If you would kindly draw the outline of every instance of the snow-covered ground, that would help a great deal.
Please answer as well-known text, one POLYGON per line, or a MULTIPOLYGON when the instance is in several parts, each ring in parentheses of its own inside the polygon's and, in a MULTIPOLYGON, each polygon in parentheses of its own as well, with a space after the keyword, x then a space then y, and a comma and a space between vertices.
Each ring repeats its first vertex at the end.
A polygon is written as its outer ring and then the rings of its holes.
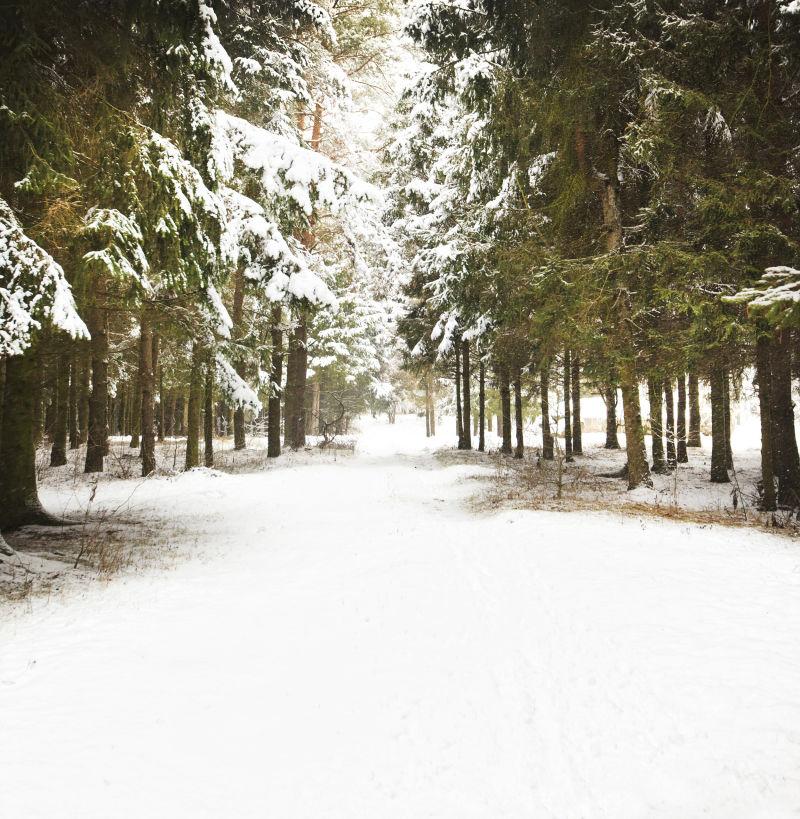
MULTIPOLYGON (((496 482, 496 468, 435 457, 418 418, 399 418, 397 425, 366 424, 354 454, 314 453, 231 474, 201 471, 175 477, 99 482, 92 510, 121 509, 127 521, 146 519, 151 540, 179 545, 184 560, 54 596, 2 604, 0 617, 0 816, 12 819, 258 817, 348 819, 551 817, 782 819, 800 815, 800 549, 793 540, 760 532, 606 514, 511 510, 482 511, 470 500, 496 482)), ((89 487, 46 483, 44 498, 54 512, 86 503, 89 487)))

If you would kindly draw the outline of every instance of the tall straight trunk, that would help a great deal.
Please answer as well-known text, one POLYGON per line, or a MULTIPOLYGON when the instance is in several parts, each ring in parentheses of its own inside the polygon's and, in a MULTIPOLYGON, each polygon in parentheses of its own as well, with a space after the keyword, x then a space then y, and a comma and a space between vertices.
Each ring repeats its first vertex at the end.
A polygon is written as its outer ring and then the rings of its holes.
POLYGON ((725 424, 724 373, 721 368, 715 368, 710 375, 711 399, 712 433, 711 473, 710 478, 712 483, 726 483, 730 481, 727 469, 726 437, 725 424))
POLYGON ((141 442, 142 476, 146 477, 154 472, 156 468, 155 453, 155 440, 154 423, 155 419, 154 402, 155 379, 154 374, 154 336, 151 318, 146 307, 142 311, 140 319, 139 381, 140 387, 141 421, 141 442))
POLYGON ((761 501, 760 508, 765 511, 773 511, 777 508, 776 499, 774 469, 772 452, 773 448, 772 436, 773 432, 772 411, 772 382, 769 338, 762 330, 758 336, 756 348, 756 365, 760 418, 761 444, 761 501))
POLYGON ((684 373, 680 373, 677 380, 677 421, 676 425, 677 441, 677 445, 676 454, 678 463, 684 463, 688 462, 686 431, 686 379, 684 373))
POLYGON ((675 414, 674 397, 671 378, 664 379, 664 397, 666 409, 666 445, 667 467, 674 470, 677 462, 676 449, 675 420, 675 414))
POLYGON ((90 395, 91 361, 92 349, 90 343, 84 343, 82 352, 80 357, 79 392, 78 399, 78 422, 79 444, 87 443, 88 439, 88 426, 90 395))
POLYGON ((479 363, 479 422, 478 433, 479 437, 478 450, 481 452, 485 452, 485 365, 482 358, 479 363))
POLYGON ((462 425, 464 440, 464 449, 471 450, 472 446, 471 421, 471 388, 470 353, 468 341, 462 341, 462 378, 463 388, 462 392, 463 416, 462 425))
POLYGON ((700 426, 701 424, 699 390, 699 382, 696 374, 690 373, 688 379, 689 407, 689 428, 687 440, 687 447, 701 447, 702 445, 700 426))
POLYGON ((454 363, 455 371, 454 375, 455 385, 456 421, 457 445, 458 449, 464 449, 465 444, 463 422, 463 414, 461 398, 461 365, 460 361, 461 347, 460 343, 457 339, 454 344, 454 363))
POLYGON ((297 376, 297 351, 298 341, 296 330, 292 329, 288 336, 288 345, 286 375, 286 384, 284 392, 284 446, 295 447, 296 427, 296 411, 294 406, 297 396, 296 380, 297 376))
POLYGON ((205 363, 204 392, 204 465, 208 468, 212 468, 214 464, 213 438, 214 430, 214 403, 213 399, 214 383, 214 360, 213 355, 209 354, 205 363))
POLYGON ((573 454, 572 427, 571 418, 571 360, 570 351, 566 349, 564 355, 563 387, 564 395, 564 439, 565 461, 570 462, 574 461, 573 454))
POLYGON ((91 382, 92 386, 88 409, 88 437, 85 467, 85 473, 103 472, 104 467, 104 456, 106 451, 107 435, 108 362, 109 349, 107 312, 94 304, 88 312, 88 327, 91 337, 91 382))
POLYGON ((131 436, 129 444, 129 448, 133 449, 137 448, 141 449, 141 440, 140 436, 142 411, 142 392, 141 377, 141 347, 140 350, 139 367, 134 384, 132 398, 133 402, 131 414, 131 436))
MULTIPOLYGON (((635 347, 629 326, 630 314, 629 294, 623 286, 617 289, 618 313, 618 325, 615 329, 623 356, 619 369, 619 381, 622 394, 626 443, 628 488, 633 489, 641 485, 652 485, 646 454, 635 359, 635 347)), ((601 202, 606 233, 606 251, 612 254, 621 251, 623 239, 622 214, 617 163, 615 158, 605 174, 599 176, 601 187, 601 202)))
POLYGON ((795 508, 800 505, 800 460, 798 453, 794 424, 794 413, 791 390, 790 330, 777 331, 773 340, 771 354, 772 380, 773 459, 775 472, 778 482, 778 505, 795 508))
POLYGON ((603 396, 606 407, 606 439, 604 448, 618 450, 620 446, 618 438, 617 425, 617 390, 615 385, 609 385, 604 389, 603 396))
POLYGON ((430 403, 429 384, 427 374, 424 381, 425 399, 425 416, 426 434, 426 438, 431 437, 430 420, 430 403))
POLYGON ((79 355, 73 350, 70 358, 69 377, 68 400, 68 428, 69 448, 74 449, 78 448, 80 442, 79 415, 79 391, 78 387, 79 373, 79 355))
POLYGON ((283 332, 281 324, 282 318, 282 310, 280 304, 275 304, 272 309, 271 324, 271 340, 272 346, 270 368, 270 390, 268 402, 268 444, 267 455, 271 458, 280 456, 281 452, 280 426, 281 422, 281 396, 283 369, 283 332))
POLYGON ((511 413, 510 388, 509 379, 509 370, 507 365, 503 364, 498 367, 498 377, 500 397, 501 415, 502 442, 500 451, 504 454, 511 454, 512 450, 511 413))
POLYGON ((199 466, 199 444, 201 397, 203 382, 204 352, 199 342, 193 342, 188 400, 186 404, 186 419, 185 428, 187 440, 186 448, 185 469, 188 470, 199 466))
POLYGON ((623 401, 624 424, 626 437, 628 487, 629 491, 641 485, 651 486, 652 482, 648 465, 641 416, 639 393, 634 367, 632 363, 623 362, 619 369, 620 379, 620 385, 623 401))
POLYGON ((305 426, 305 404, 307 380, 307 314, 302 312, 297 330, 298 343, 296 361, 296 398, 295 403, 296 421, 295 446, 299 448, 306 445, 305 426))
POLYGON ((554 460, 554 442, 550 424, 549 397, 549 363, 544 363, 540 371, 540 390, 541 412, 542 440, 542 458, 545 460, 554 460))
POLYGON ((57 373, 55 383, 54 405, 55 409, 52 433, 52 444, 50 462, 50 466, 61 466, 67 463, 66 452, 67 448, 69 405, 69 383, 70 353, 69 348, 65 346, 57 359, 57 373))
POLYGON ((577 354, 573 354, 572 361, 571 395, 572 399, 572 444, 573 452, 576 456, 582 454, 581 398, 580 373, 580 361, 577 354))
POLYGON ((652 377, 648 382, 648 398, 650 409, 649 422, 650 420, 652 460, 653 464, 652 471, 657 474, 666 472, 667 466, 664 455, 663 434, 662 391, 662 383, 652 377))
POLYGON ((35 418, 35 384, 40 375, 40 367, 37 349, 28 349, 24 355, 11 357, 6 360, 6 371, 3 398, 3 423, 0 429, 0 529, 8 529, 29 523, 40 522, 45 516, 38 495, 36 477, 35 418))
MULTIPOLYGON (((243 312, 245 284, 244 269, 240 264, 234 272, 234 288, 231 318, 233 327, 233 335, 234 341, 240 340, 242 333, 243 312)), ((233 418, 234 444, 234 450, 242 450, 246 447, 245 416, 244 407, 238 406, 234 409, 233 418)), ((234 361, 235 370, 242 378, 245 374, 242 359, 237 355, 234 361)))
POLYGON ((731 443, 731 429, 732 431, 731 416, 730 383, 729 372, 726 368, 723 374, 724 383, 723 386, 723 394, 725 410, 725 440, 726 462, 728 470, 733 469, 733 459, 731 443))
POLYGON ((515 411, 516 443, 514 454, 515 459, 522 459, 524 455, 522 394, 521 385, 521 369, 515 368, 513 383, 515 411))
POLYGON ((435 381, 432 367, 427 374, 430 426, 430 435, 435 438, 436 432, 435 392, 435 381))
POLYGON ((306 340, 307 336, 307 320, 305 312, 301 312, 298 318, 298 323, 290 335, 287 368, 286 394, 284 411, 285 415, 284 426, 284 445, 294 448, 298 448, 305 445, 305 395, 307 364, 306 340))
POLYGON ((154 424, 158 440, 163 443, 165 432, 165 395, 163 385, 163 369, 160 359, 160 335, 154 330, 153 335, 152 348, 152 352, 154 383, 154 392, 157 391, 158 399, 158 407, 154 424))

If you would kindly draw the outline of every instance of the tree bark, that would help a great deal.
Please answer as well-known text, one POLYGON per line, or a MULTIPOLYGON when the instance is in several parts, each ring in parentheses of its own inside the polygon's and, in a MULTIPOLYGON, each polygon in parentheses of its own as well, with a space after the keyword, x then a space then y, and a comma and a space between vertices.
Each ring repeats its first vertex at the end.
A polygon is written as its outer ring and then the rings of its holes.
MULTIPOLYGON (((234 342, 238 342, 242 334, 242 327, 245 283, 243 266, 237 266, 234 275, 234 287, 232 311, 233 337, 234 342)), ((245 420, 245 412, 243 407, 239 406, 234 409, 233 419, 234 439, 234 450, 243 450, 246 445, 245 420)), ((233 363, 239 376, 244 377, 245 369, 238 353, 233 363)))
POLYGON ((581 406, 580 361, 577 354, 573 354, 572 361, 571 395, 572 399, 572 444, 573 454, 578 455, 583 454, 582 447, 581 406))
POLYGON ((86 473, 102 472, 104 468, 104 456, 106 451, 107 437, 108 360, 109 350, 107 311, 94 304, 88 312, 88 327, 91 337, 91 380, 92 386, 88 409, 88 437, 85 469, 86 473))
POLYGON ((712 427, 712 439, 711 472, 710 479, 712 483, 728 483, 730 480, 727 469, 726 437, 725 424, 724 373, 718 368, 713 370, 710 375, 712 427))
POLYGON ((70 354, 69 347, 65 345, 57 360, 57 372, 55 386, 54 405, 55 409, 52 436, 52 444, 50 462, 50 466, 59 466, 67 464, 67 455, 66 457, 70 405, 69 384, 70 354))
POLYGON ((570 402, 571 404, 571 360, 570 351, 566 349, 564 355, 563 387, 564 393, 564 442, 565 458, 566 462, 570 462, 574 461, 573 454, 572 425, 570 402))
POLYGON ((154 472, 156 468, 154 423, 155 419, 154 404, 154 336, 151 318, 146 307, 142 311, 140 318, 139 357, 139 372, 141 419, 141 442, 142 476, 146 477, 154 472))
POLYGON ((283 366, 283 331, 281 326, 282 316, 282 310, 280 304, 275 304, 272 309, 271 326, 271 340, 272 344, 270 374, 270 389, 268 403, 268 446, 267 455, 271 458, 280 456, 281 452, 280 426, 281 422, 281 401, 283 366))
POLYGON ((468 341, 462 341, 462 408, 463 412, 462 421, 462 426, 464 442, 463 448, 467 450, 472 450, 471 415, 471 388, 470 353, 468 341))
POLYGON ((666 409, 666 453, 667 467, 671 470, 675 468, 677 463, 676 448, 675 421, 675 414, 674 397, 671 378, 666 378, 663 383, 664 391, 664 398, 666 409))
POLYGON ((699 393, 699 382, 696 374, 690 373, 688 379, 689 405, 689 431, 687 441, 687 447, 701 447, 702 443, 700 427, 701 423, 699 393))
POLYGON ((677 447, 676 454, 678 463, 688 463, 686 428, 686 381, 685 374, 681 373, 678 377, 677 384, 677 447))
POLYGON ((552 461, 554 458, 554 442, 550 424, 549 399, 549 364, 544 363, 540 371, 540 390, 542 438, 542 459, 552 461))
POLYGON ((521 371, 516 367, 513 382, 515 410, 516 440, 516 445, 514 455, 515 459, 522 459, 524 456, 524 440, 521 380, 521 371))
POLYGON ((214 357, 209 353, 205 365, 204 392, 204 465, 208 468, 212 468, 214 464, 213 438, 214 430, 214 403, 213 399, 214 383, 214 357))
POLYGON ((501 453, 506 454, 512 453, 511 410, 509 372, 508 366, 503 364, 498 369, 499 390, 500 394, 502 438, 501 453))
POLYGON ((654 379, 648 379, 648 398, 650 409, 651 446, 653 467, 652 468, 653 473, 662 474, 668 470, 664 455, 662 415, 662 383, 654 379))
POLYGON ((758 335, 756 350, 756 364, 760 419, 761 441, 761 499, 760 508, 764 511, 773 511, 777 509, 776 498, 774 469, 772 452, 773 448, 772 435, 773 431, 772 412, 772 396, 770 352, 770 345, 768 337, 763 332, 758 335))
POLYGON ((479 438, 478 449, 481 453, 485 451, 485 366, 482 358, 479 363, 479 425, 478 432, 479 438))
POLYGON ((68 411, 69 449, 78 449, 80 442, 79 415, 79 391, 78 386, 79 372, 79 355, 73 350, 70 359, 70 369, 69 378, 68 401, 69 407, 68 411))
POLYGON ((187 404, 186 434, 187 438, 185 465, 186 471, 199 466, 199 440, 200 410, 203 375, 204 356, 202 348, 198 342, 194 342, 192 352, 189 392, 187 404))
POLYGON ((427 378, 428 388, 428 392, 430 427, 430 433, 431 437, 435 437, 436 433, 435 393, 435 381, 432 367, 428 372, 427 378))
POLYGON ((603 395, 606 407, 606 439, 604 448, 616 450, 620 449, 617 428, 617 390, 615 385, 611 385, 605 389, 603 395))
POLYGON ((726 458, 726 463, 729 470, 733 469, 733 459, 731 443, 731 432, 732 428, 731 419, 730 392, 730 382, 728 369, 723 371, 723 394, 725 410, 725 436, 726 458))
POLYGON ((307 338, 307 319, 304 311, 300 311, 297 325, 290 334, 287 370, 286 397, 284 411, 285 415, 284 428, 284 445, 294 448, 305 446, 305 395, 307 364, 306 342, 307 338))
POLYGON ((794 426, 794 413, 791 388, 790 331, 776 331, 771 347, 773 446, 773 460, 775 473, 778 481, 778 504, 784 507, 795 508, 800 505, 800 463, 794 426))
POLYGON ((454 359, 455 375, 454 373, 455 387, 456 417, 457 449, 464 449, 463 413, 461 399, 461 372, 460 359, 461 347, 460 343, 457 339, 454 343, 454 359))

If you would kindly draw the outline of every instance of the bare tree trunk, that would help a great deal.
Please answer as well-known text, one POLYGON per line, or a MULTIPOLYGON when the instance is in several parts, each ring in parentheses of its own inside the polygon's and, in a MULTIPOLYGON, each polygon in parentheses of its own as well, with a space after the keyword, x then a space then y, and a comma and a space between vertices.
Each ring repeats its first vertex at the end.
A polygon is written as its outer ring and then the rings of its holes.
POLYGON ((564 395, 564 440, 565 458, 566 462, 573 462, 571 414, 570 404, 571 400, 571 362, 570 351, 566 349, 564 355, 563 385, 564 395))
POLYGON ((772 394, 773 448, 773 461, 778 484, 778 505, 793 508, 800 506, 800 468, 794 424, 794 412, 791 391, 790 331, 776 331, 771 347, 772 394))
POLYGON ((485 451, 485 365, 482 358, 479 363, 479 427, 478 431, 479 437, 478 449, 481 453, 485 451))
POLYGON ((761 440, 761 501, 760 508, 765 511, 773 511, 777 509, 772 451, 773 447, 772 396, 770 352, 770 345, 768 337, 761 331, 757 339, 756 356, 756 363, 760 416, 761 440))
POLYGON ((200 409, 203 378, 204 353, 199 343, 194 342, 192 352, 189 393, 188 400, 185 404, 186 420, 185 424, 187 440, 186 449, 185 469, 188 470, 199 466, 199 453, 200 409))
POLYGON ((503 364, 498 367, 498 375, 501 410, 501 420, 502 438, 501 453, 506 454, 512 454, 511 409, 509 375, 509 370, 507 365, 503 364))
POLYGON ((572 400, 572 444, 573 454, 578 455, 582 454, 581 401, 580 372, 580 361, 578 355, 574 354, 572 360, 571 396, 572 400))
POLYGON ((722 369, 718 368, 713 370, 710 375, 712 423, 712 439, 711 472, 710 479, 712 483, 728 483, 730 480, 727 469, 725 421, 724 376, 722 369))
POLYGON ((154 407, 154 336, 151 318, 146 307, 143 307, 140 319, 140 342, 139 371, 141 415, 141 442, 142 476, 146 477, 156 470, 154 422, 155 418, 154 407))
MULTIPOLYGON (((243 312, 245 283, 244 276, 244 270, 242 266, 238 266, 234 273, 234 288, 232 312, 233 336, 235 342, 240 340, 242 333, 243 312)), ((243 450, 246 445, 245 422, 245 412, 243 406, 237 406, 234 410, 233 420, 234 436, 234 450, 243 450)), ((234 364, 236 371, 242 378, 245 374, 243 364, 237 352, 234 364)))
POLYGON ((461 399, 461 378, 460 355, 461 347, 460 343, 457 339, 454 343, 455 387, 456 415, 457 449, 464 449, 464 444, 463 415, 461 399))
POLYGON ((430 433, 433 438, 436 434, 435 392, 435 381, 432 367, 428 373, 428 394, 430 410, 430 433))
POLYGON ((214 360, 213 355, 209 354, 205 364, 204 395, 204 465, 208 468, 212 468, 214 464, 213 438, 214 428, 214 403, 213 399, 214 383, 214 360))
POLYGON ((729 470, 733 469, 733 460, 731 442, 731 432, 732 428, 731 421, 730 394, 730 382, 728 369, 723 371, 723 394, 725 410, 725 435, 726 463, 729 470))
POLYGON ((471 419, 471 393, 470 382, 471 378, 470 365, 470 353, 468 341, 462 341, 462 369, 463 391, 463 415, 462 426, 464 443, 463 448, 468 450, 472 450, 471 419))
POLYGON ((687 442, 687 447, 701 447, 702 443, 700 427, 701 423, 699 393, 699 384, 697 375, 690 372, 688 380, 689 402, 689 432, 687 442))
POLYGON ((554 460, 554 441, 550 426, 549 399, 549 363, 543 363, 540 373, 540 392, 542 424, 542 458, 545 460, 554 460))
POLYGON ((69 404, 69 384, 70 352, 69 347, 65 345, 60 354, 57 361, 57 373, 55 383, 56 388, 54 399, 55 412, 52 435, 52 444, 50 462, 50 466, 61 466, 67 463, 66 451, 67 447, 69 404))
POLYGON ((604 448, 616 450, 620 449, 617 431, 617 390, 615 385, 609 385, 604 391, 603 396, 606 407, 606 439, 604 448))
POLYGON ((653 473, 662 474, 668 470, 664 455, 663 435, 662 392, 662 383, 654 378, 648 380, 648 399, 650 407, 651 444, 653 468, 653 473))
POLYGON ((666 408, 666 441, 667 467, 671 470, 675 468, 677 463, 676 454, 675 419, 674 397, 671 378, 666 378, 663 383, 664 393, 664 397, 666 408))
POLYGON ((281 325, 282 311, 280 304, 275 304, 272 309, 271 326, 271 339, 272 345, 270 375, 270 390, 268 402, 268 457, 272 458, 280 456, 281 452, 280 426, 281 422, 281 392, 283 369, 283 333, 281 325))
POLYGON ((523 420, 522 410, 521 372, 519 368, 515 368, 515 373, 513 382, 515 409, 516 445, 514 455, 515 459, 522 459, 524 455, 523 420))
POLYGON ((104 467, 104 456, 106 451, 107 435, 108 360, 109 348, 107 315, 105 310, 94 304, 90 309, 88 315, 89 322, 88 327, 91 337, 91 375, 92 387, 88 409, 88 439, 85 466, 85 473, 103 472, 104 467))
POLYGON ((688 463, 686 431, 686 378, 684 372, 678 375, 677 386, 677 463, 688 463))

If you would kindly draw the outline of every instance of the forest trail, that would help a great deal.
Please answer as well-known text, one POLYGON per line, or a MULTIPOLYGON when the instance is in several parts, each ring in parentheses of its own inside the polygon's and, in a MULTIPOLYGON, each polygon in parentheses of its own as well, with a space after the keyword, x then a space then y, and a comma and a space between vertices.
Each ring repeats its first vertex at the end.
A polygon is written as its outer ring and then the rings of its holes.
MULTIPOLYGON (((28 612, 1 611, 0 647, 0 815, 9 819, 122 817, 334 819, 644 817, 790 817, 800 811, 800 554, 794 542, 757 533, 604 515, 510 511, 476 512, 468 501, 491 473, 485 466, 445 465, 428 450, 419 418, 400 418, 395 427, 375 422, 364 431, 355 455, 235 475, 202 472, 144 482, 133 498, 139 512, 165 521, 196 544, 197 557, 169 571, 150 571, 48 602, 34 599, 28 612)), ((108 505, 132 489, 122 480, 103 485, 108 505)))

